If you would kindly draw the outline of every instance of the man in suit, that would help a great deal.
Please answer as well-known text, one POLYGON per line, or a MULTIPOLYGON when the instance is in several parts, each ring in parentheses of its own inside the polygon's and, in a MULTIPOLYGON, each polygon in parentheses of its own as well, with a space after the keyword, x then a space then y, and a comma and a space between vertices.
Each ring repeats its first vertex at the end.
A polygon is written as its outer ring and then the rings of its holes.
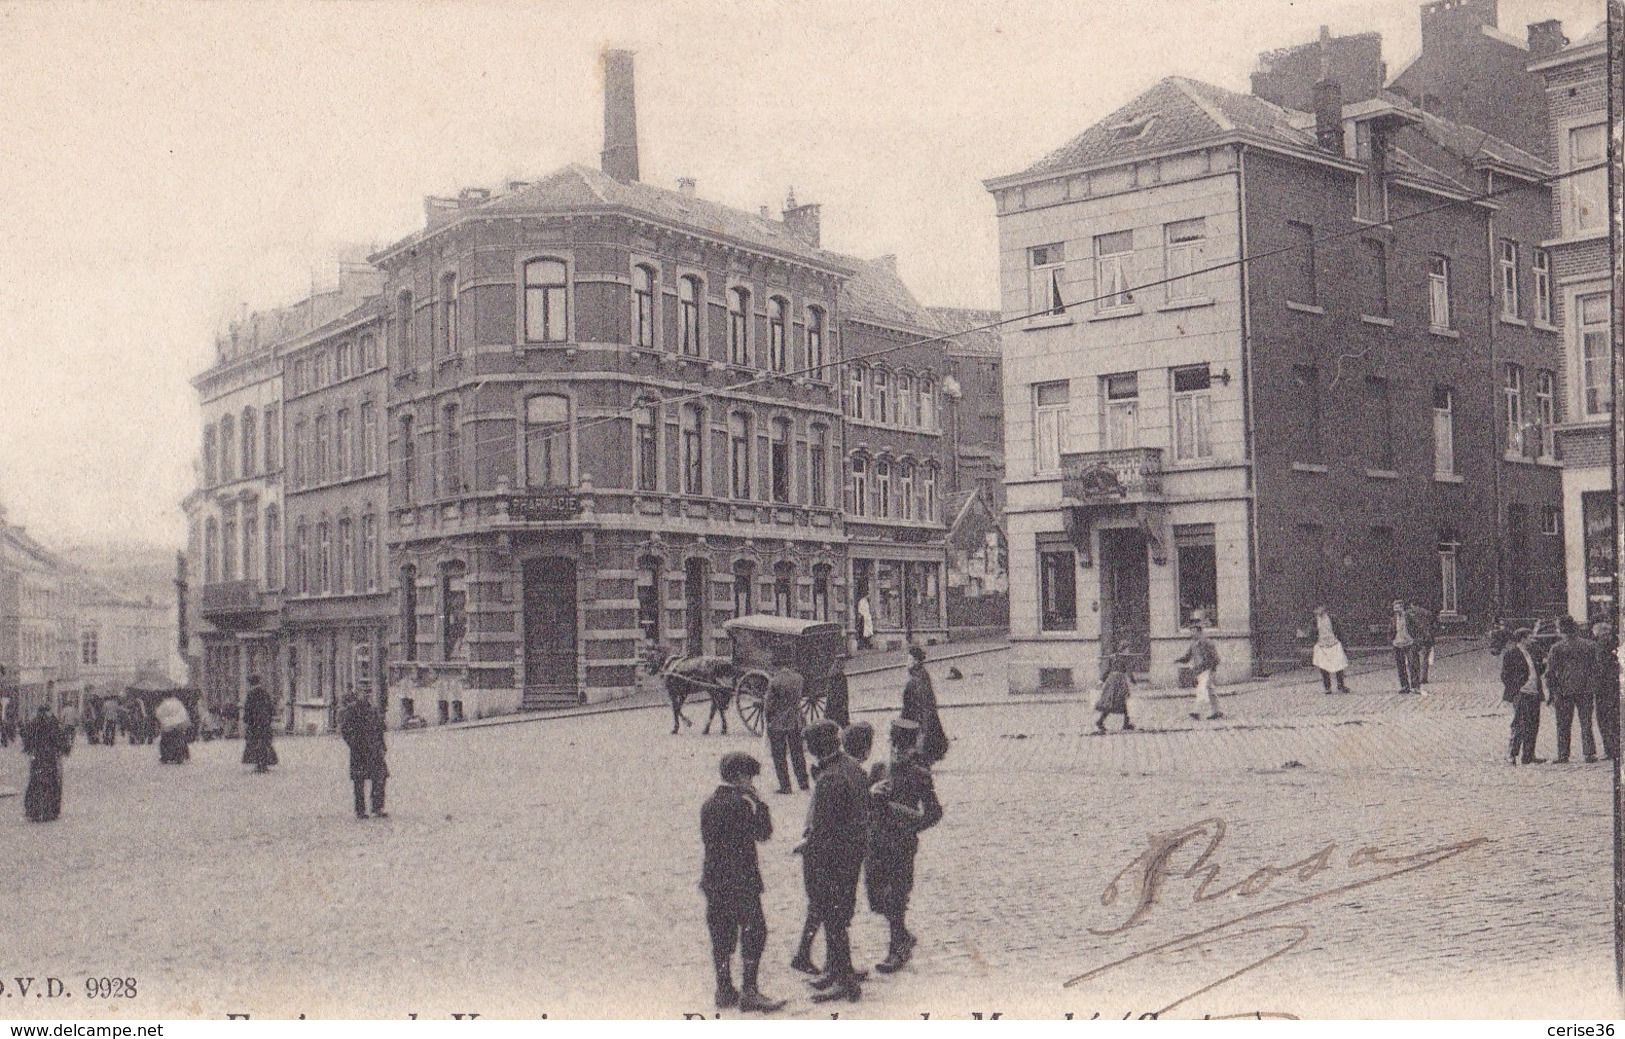
POLYGON ((1592 628, 1597 646, 1600 671, 1596 688, 1596 718, 1605 757, 1617 762, 1620 756, 1620 664, 1618 656, 1618 641, 1611 623, 1599 622, 1592 628))
POLYGON ((1592 728, 1592 719, 1601 667, 1599 646, 1569 617, 1565 616, 1558 622, 1562 636, 1548 651, 1545 672, 1545 682, 1555 714, 1557 741, 1556 764, 1569 762, 1573 721, 1578 714, 1582 749, 1587 763, 1596 761, 1596 743, 1592 728))
POLYGON ((760 898, 763 888, 756 845, 772 837, 770 810, 754 790, 754 778, 760 771, 760 763, 749 754, 733 751, 723 756, 718 767, 722 782, 701 809, 701 835, 705 852, 700 887, 706 898, 706 918, 711 941, 716 978, 715 1006, 767 1013, 781 1009, 785 1003, 765 997, 759 990, 759 967, 768 935, 760 898), (736 944, 743 960, 741 986, 734 988, 731 963, 736 944))
POLYGON ((1415 689, 1418 694, 1425 694, 1430 674, 1432 658, 1437 635, 1437 622, 1435 612, 1428 606, 1419 602, 1411 602, 1406 609, 1407 625, 1414 640, 1415 689))
POLYGON ((941 821, 942 809, 935 792, 931 772, 920 748, 920 726, 911 720, 894 719, 890 728, 891 761, 876 764, 871 771, 871 831, 865 875, 869 907, 889 922, 888 956, 874 968, 883 975, 896 972, 906 965, 918 940, 906 928, 905 917, 914 882, 914 864, 921 832, 941 821))
POLYGON ((857 887, 868 844, 868 779, 861 766, 843 751, 839 727, 827 720, 820 720, 806 731, 806 744, 817 759, 817 775, 805 838, 799 849, 805 857, 804 873, 810 910, 824 925, 826 945, 825 974, 813 982, 816 1003, 842 999, 856 1002, 861 996, 860 980, 852 964, 849 929, 855 908, 857 887))
POLYGON ((803 744, 803 721, 801 712, 805 681, 800 673, 782 665, 771 674, 769 687, 764 700, 767 738, 778 781, 778 793, 791 794, 790 765, 794 767, 796 781, 803 792, 809 787, 803 744))
POLYGON ((1513 643, 1502 654, 1503 700, 1514 705, 1509 752, 1512 764, 1546 763, 1544 759, 1534 757, 1535 745, 1540 723, 1540 708, 1543 699, 1541 673, 1532 651, 1532 630, 1520 627, 1513 635, 1513 643))
POLYGON ((1392 605, 1392 615, 1390 627, 1391 642, 1401 694, 1419 693, 1417 645, 1413 625, 1413 617, 1407 610, 1405 601, 1397 598, 1392 605))

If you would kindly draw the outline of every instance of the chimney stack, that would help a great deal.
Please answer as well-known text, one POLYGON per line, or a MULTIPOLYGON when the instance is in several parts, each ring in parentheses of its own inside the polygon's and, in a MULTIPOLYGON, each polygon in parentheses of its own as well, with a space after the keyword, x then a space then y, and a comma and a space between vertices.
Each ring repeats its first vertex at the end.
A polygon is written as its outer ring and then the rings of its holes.
POLYGON ((792 188, 788 193, 782 219, 788 230, 800 241, 813 248, 821 248, 820 207, 817 203, 798 205, 792 188))
POLYGON ((1321 79, 1315 83, 1313 94, 1316 142, 1321 149, 1341 156, 1344 151, 1344 135, 1342 119, 1342 94, 1341 85, 1331 74, 1330 35, 1328 26, 1320 26, 1320 39, 1321 79))
POLYGON ((626 50, 606 50, 603 54, 604 80, 604 146, 601 155, 601 170, 608 176, 624 184, 639 180, 639 172, 633 64, 633 52, 626 50))
POLYGON ((1527 27, 1527 46, 1531 58, 1539 58, 1549 56, 1563 49, 1569 42, 1562 32, 1562 21, 1557 19, 1552 19, 1530 24, 1527 27))

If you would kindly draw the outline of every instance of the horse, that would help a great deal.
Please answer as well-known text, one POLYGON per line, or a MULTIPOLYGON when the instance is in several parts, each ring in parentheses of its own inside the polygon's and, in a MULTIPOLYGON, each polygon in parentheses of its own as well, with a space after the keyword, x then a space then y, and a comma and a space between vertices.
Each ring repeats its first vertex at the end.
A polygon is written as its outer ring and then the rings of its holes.
POLYGON ((701 733, 708 735, 713 721, 721 719, 721 735, 728 733, 726 712, 732 701, 737 669, 730 659, 718 657, 697 656, 671 659, 662 669, 673 717, 672 734, 677 734, 681 727, 692 724, 681 711, 689 696, 704 693, 710 697, 710 712, 701 733))

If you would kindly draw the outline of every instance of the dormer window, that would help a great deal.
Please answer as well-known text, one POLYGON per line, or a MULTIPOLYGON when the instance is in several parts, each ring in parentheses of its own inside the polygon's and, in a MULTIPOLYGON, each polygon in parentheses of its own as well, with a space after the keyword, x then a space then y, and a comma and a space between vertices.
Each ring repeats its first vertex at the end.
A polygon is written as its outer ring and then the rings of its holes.
POLYGON ((1135 142, 1141 139, 1156 121, 1158 116, 1154 113, 1109 128, 1112 143, 1118 144, 1135 142))

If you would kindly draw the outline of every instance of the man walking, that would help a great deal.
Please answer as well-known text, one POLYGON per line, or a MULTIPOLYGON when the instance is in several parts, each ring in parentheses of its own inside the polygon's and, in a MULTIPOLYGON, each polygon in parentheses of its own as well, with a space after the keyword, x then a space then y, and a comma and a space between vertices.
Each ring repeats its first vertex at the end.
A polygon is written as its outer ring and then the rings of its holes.
POLYGON ((385 803, 387 777, 385 726, 383 717, 369 698, 359 696, 352 691, 348 696, 340 728, 340 734, 349 748, 354 810, 358 820, 367 820, 366 786, 370 782, 372 817, 387 818, 385 803))
POLYGON ((1432 657, 1437 635, 1437 625, 1436 616, 1430 607, 1420 602, 1412 602, 1407 606, 1406 615, 1409 630, 1414 640, 1414 690, 1419 694, 1426 694, 1431 669, 1432 657))
POLYGON ((771 838, 773 830, 770 811, 754 790, 754 777, 760 773, 760 763, 748 753, 730 752, 721 758, 719 770, 722 782, 701 809, 701 836, 705 852, 700 887, 706 898, 706 914, 716 976, 715 1006, 767 1013, 781 1009, 785 1003, 765 997, 759 990, 759 967, 768 935, 760 897, 763 890, 756 845, 771 838), (731 963, 736 944, 742 959, 741 987, 734 988, 731 963))
POLYGON ((802 674, 782 665, 772 674, 764 704, 768 742, 778 781, 778 794, 791 794, 789 766, 793 764, 795 777, 800 790, 806 791, 809 785, 803 745, 801 705, 805 683, 802 674))
POLYGON ((1535 758, 1535 744, 1539 729, 1542 698, 1541 674, 1532 653, 1532 630, 1520 627, 1513 635, 1513 643, 1502 654, 1503 700, 1514 705, 1508 754, 1513 764, 1545 763, 1545 759, 1535 758))
POLYGON ((868 844, 868 780, 861 767, 842 750, 839 727, 822 719, 806 731, 807 746, 818 760, 818 771, 805 838, 800 848, 803 855, 809 910, 824 924, 826 944, 825 974, 813 982, 815 1003, 844 999, 855 1002, 861 997, 861 990, 851 957, 849 928, 855 908, 857 884, 868 844))
POLYGON ((273 744, 273 725, 275 709, 271 696, 259 675, 252 675, 248 681, 248 688, 242 708, 244 739, 243 764, 252 764, 256 773, 267 773, 270 767, 279 763, 273 744))
POLYGON ((1412 630, 1412 620, 1406 609, 1405 600, 1395 599, 1392 605, 1392 616, 1390 630, 1400 694, 1410 694, 1419 692, 1416 640, 1412 630))
POLYGON ((1195 675, 1195 704, 1198 710, 1190 713, 1191 719, 1201 719, 1204 715, 1210 720, 1222 718, 1223 714, 1218 710, 1213 692, 1214 671, 1220 662, 1218 651, 1205 633, 1205 621, 1199 617, 1191 619, 1192 638, 1185 654, 1175 659, 1175 663, 1188 664, 1195 675))
MULTIPOLYGON (((842 747, 846 754, 861 766, 868 758, 873 746, 874 728, 868 722, 860 721, 843 728, 841 735, 842 747)), ((812 944, 822 925, 810 903, 796 953, 790 964, 792 968, 807 974, 818 975, 822 973, 811 960, 812 944)), ((809 891, 813 882, 807 875, 807 860, 803 857, 803 875, 804 885, 809 891)), ((816 762, 811 772, 815 782, 820 771, 816 762)))
POLYGON ((873 822, 865 868, 867 895, 870 909, 886 918, 889 928, 888 956, 874 968, 882 974, 897 972, 908 962, 918 939, 906 929, 905 917, 914 879, 914 862, 918 849, 918 834, 938 823, 943 811, 935 793, 931 773, 919 748, 920 727, 910 720, 893 720, 890 731, 891 761, 876 764, 872 770, 870 810, 873 822))
POLYGON ((1592 720, 1601 668, 1600 648, 1570 617, 1565 616, 1558 621, 1562 638, 1549 649, 1546 663, 1545 682, 1555 715, 1557 752, 1554 763, 1569 762, 1573 721, 1578 714, 1582 750, 1587 763, 1596 761, 1596 743, 1592 728, 1592 720))

